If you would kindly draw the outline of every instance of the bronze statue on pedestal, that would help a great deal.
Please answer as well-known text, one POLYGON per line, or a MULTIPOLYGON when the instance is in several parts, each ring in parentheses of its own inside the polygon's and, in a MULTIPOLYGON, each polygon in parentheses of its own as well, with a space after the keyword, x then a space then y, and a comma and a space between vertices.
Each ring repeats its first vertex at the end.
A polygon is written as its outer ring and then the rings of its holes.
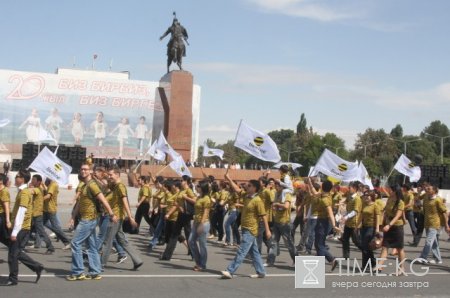
POLYGON ((160 38, 161 41, 165 37, 170 33, 171 37, 167 45, 167 72, 169 72, 169 68, 172 62, 177 64, 180 70, 182 70, 182 58, 186 56, 186 50, 185 41, 189 45, 188 40, 188 34, 185 28, 181 25, 176 17, 176 13, 174 11, 173 15, 174 15, 173 23, 167 30, 160 38))

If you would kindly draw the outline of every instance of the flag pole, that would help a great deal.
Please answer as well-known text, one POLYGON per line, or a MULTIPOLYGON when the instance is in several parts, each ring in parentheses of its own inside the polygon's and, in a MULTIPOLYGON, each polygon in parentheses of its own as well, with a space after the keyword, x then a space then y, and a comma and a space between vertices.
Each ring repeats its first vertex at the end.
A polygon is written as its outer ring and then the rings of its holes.
POLYGON ((169 165, 168 163, 167 165, 166 165, 155 174, 155 178, 157 176, 165 170, 169 165))
POLYGON ((385 186, 386 186, 387 183, 389 178, 392 174, 395 168, 396 167, 393 167, 386 179, 384 187, 385 186))
POLYGON ((136 174, 138 169, 145 160, 147 156, 147 152, 146 152, 142 159, 137 165, 134 170, 134 171, 136 174))
POLYGON ((237 138, 241 125, 243 121, 243 119, 241 119, 239 124, 238 129, 236 133, 235 139, 234 143, 236 143, 237 138))

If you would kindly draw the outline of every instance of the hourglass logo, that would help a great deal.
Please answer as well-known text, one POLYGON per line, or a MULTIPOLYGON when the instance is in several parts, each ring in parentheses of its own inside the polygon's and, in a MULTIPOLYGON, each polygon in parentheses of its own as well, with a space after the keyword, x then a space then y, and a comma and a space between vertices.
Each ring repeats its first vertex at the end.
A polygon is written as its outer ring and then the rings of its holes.
POLYGON ((325 288, 325 257, 321 256, 296 256, 295 261, 295 288, 325 288))

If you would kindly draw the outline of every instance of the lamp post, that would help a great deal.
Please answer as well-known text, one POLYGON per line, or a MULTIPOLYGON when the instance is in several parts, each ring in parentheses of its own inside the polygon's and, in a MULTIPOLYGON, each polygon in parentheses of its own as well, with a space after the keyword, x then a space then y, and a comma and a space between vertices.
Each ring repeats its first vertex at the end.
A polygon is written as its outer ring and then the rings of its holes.
POLYGON ((419 138, 407 141, 400 140, 392 138, 388 138, 390 139, 404 144, 404 153, 406 156, 407 150, 407 144, 413 142, 419 141, 423 139, 419 138))
POLYGON ((339 149, 343 149, 346 147, 337 147, 326 144, 323 145, 334 149, 335 149, 335 154, 338 155, 338 153, 339 149))
POLYGON ((281 148, 279 149, 285 152, 287 152, 288 155, 287 162, 290 162, 290 157, 291 153, 294 153, 302 151, 300 150, 296 150, 292 151, 281 148))
POLYGON ((363 145, 364 149, 364 158, 368 157, 367 156, 367 147, 379 144, 381 143, 379 142, 370 144, 366 145, 363 145))
POLYGON ((441 141, 441 151, 440 156, 441 154, 441 164, 445 163, 443 161, 444 145, 443 147, 444 143, 444 139, 449 138, 450 138, 450 136, 447 136, 443 137, 427 133, 423 133, 425 134, 433 137, 439 138, 441 141))

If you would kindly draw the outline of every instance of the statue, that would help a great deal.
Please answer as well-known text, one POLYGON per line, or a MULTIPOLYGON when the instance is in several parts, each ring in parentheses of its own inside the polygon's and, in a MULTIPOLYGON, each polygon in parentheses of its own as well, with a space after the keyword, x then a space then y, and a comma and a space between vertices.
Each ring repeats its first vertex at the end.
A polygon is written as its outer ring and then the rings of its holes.
POLYGON ((185 41, 189 46, 189 43, 187 42, 188 36, 186 29, 180 24, 176 17, 176 13, 174 11, 174 17, 172 25, 167 30, 160 38, 161 41, 165 37, 170 33, 171 37, 167 45, 167 57, 168 55, 167 64, 167 72, 169 72, 169 68, 172 62, 176 63, 181 71, 182 69, 182 57, 186 57, 186 52, 185 41))

